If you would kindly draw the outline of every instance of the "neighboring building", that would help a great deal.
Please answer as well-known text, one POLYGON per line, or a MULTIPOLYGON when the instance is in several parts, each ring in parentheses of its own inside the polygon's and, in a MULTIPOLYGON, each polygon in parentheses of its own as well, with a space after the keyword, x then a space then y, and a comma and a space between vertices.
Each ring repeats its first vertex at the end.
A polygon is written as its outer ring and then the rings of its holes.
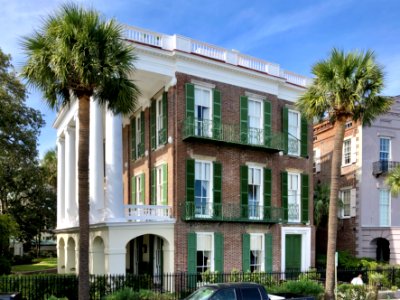
MULTIPOLYGON (((369 128, 353 121, 347 121, 343 146, 342 171, 339 196, 341 203, 338 210, 338 232, 337 249, 346 250, 359 257, 367 257, 398 264, 400 263, 400 199, 393 197, 384 182, 389 171, 400 163, 400 152, 394 150, 400 148, 400 96, 394 98, 395 101, 390 111, 386 114, 379 116, 369 128)), ((330 123, 326 121, 314 126, 314 184, 323 183, 330 183, 331 160, 333 148, 334 129, 330 123)), ((318 229, 317 247, 321 252, 326 249, 326 237, 319 235, 320 231, 318 229)))
MULTIPOLYGON (((294 102, 305 89, 308 79, 281 69, 278 65, 177 35, 170 36, 127 26, 127 41, 133 43, 138 57, 134 78, 141 91, 138 110, 130 116, 115 116, 99 107, 96 102, 91 102, 90 147, 90 272, 97 274, 147 273, 151 274, 212 271, 229 272, 233 270, 276 271, 291 269, 305 270, 314 265, 314 234, 312 215, 312 162, 309 156, 312 149, 312 130, 295 109, 294 102)), ((58 217, 57 232, 59 273, 73 272, 78 269, 77 160, 77 106, 76 102, 60 111, 54 125, 58 133, 58 217)))

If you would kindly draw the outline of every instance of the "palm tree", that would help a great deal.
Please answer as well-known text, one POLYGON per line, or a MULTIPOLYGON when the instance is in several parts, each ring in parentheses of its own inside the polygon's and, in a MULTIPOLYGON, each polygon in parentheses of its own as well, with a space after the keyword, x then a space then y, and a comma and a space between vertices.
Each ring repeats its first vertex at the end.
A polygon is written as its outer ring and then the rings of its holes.
POLYGON ((22 38, 22 46, 27 56, 27 61, 23 68, 22 74, 27 80, 28 84, 35 86, 43 92, 45 100, 52 108, 57 109, 70 103, 74 97, 78 102, 79 135, 78 150, 78 165, 79 231, 79 299, 89 299, 89 274, 88 259, 89 237, 89 189, 88 174, 90 101, 91 97, 116 114, 128 114, 135 109, 139 92, 137 86, 130 80, 128 75, 133 69, 133 64, 136 58, 131 49, 122 38, 122 28, 115 20, 105 21, 95 10, 86 10, 74 4, 66 4, 61 6, 59 10, 45 19, 40 30, 34 32, 31 36, 22 38))
POLYGON ((327 257, 325 299, 334 299, 334 275, 337 229, 337 207, 343 143, 346 120, 361 121, 363 125, 370 125, 376 116, 387 111, 392 103, 390 99, 379 95, 383 87, 383 72, 381 67, 376 63, 374 54, 370 51, 345 53, 341 50, 333 49, 329 58, 316 63, 312 68, 312 72, 315 76, 314 82, 300 98, 297 104, 299 109, 305 117, 311 120, 316 117, 320 119, 327 118, 334 124, 335 132, 334 146, 332 158, 330 195, 329 207, 327 257))
POLYGON ((389 173, 387 178, 386 179, 386 183, 389 187, 394 196, 395 196, 399 195, 400 191, 400 166, 398 166, 395 168, 389 173))

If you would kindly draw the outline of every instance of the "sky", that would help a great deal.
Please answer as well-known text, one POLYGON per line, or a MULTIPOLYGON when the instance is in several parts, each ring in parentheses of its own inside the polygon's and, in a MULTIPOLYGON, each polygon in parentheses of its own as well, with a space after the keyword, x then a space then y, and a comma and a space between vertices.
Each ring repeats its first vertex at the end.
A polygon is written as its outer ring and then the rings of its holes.
MULTIPOLYGON (((231 0, 227 1, 215 0, 81 0, 75 1, 85 7, 97 9, 105 18, 114 18, 121 23, 135 26, 170 35, 178 34, 229 49, 235 49, 245 54, 278 64, 284 69, 306 76, 312 76, 311 71, 312 65, 328 56, 333 46, 345 51, 358 50, 364 51, 369 49, 375 52, 378 63, 384 67, 385 76, 385 87, 383 94, 391 96, 400 95, 400 0, 231 0)), ((0 4, 2 15, 0 21, 0 47, 2 51, 12 56, 17 73, 26 60, 21 50, 20 43, 22 37, 30 35, 41 26, 44 18, 55 11, 65 1, 53 0, 0 0, 0 4)), ((56 113, 46 106, 40 91, 29 88, 27 105, 41 111, 44 116, 46 123, 39 138, 39 148, 40 158, 48 150, 56 146, 56 131, 52 127, 56 113)))

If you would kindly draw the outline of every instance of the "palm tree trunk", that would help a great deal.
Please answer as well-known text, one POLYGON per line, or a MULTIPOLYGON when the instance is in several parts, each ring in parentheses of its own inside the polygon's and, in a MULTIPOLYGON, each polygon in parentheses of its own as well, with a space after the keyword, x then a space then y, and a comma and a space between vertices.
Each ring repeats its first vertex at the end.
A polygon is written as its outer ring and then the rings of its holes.
POLYGON ((329 205, 328 228, 327 257, 325 292, 325 300, 331 300, 335 299, 334 291, 335 279, 335 257, 337 237, 337 209, 339 186, 339 182, 341 174, 342 154, 343 142, 346 118, 338 118, 335 124, 335 131, 334 146, 332 155, 331 176, 331 184, 329 205))
POLYGON ((89 170, 88 166, 89 156, 89 135, 90 107, 89 105, 90 95, 79 95, 79 101, 78 115, 79 121, 79 133, 78 156, 78 177, 79 221, 79 288, 78 290, 79 300, 89 300, 89 183, 88 176, 89 170))

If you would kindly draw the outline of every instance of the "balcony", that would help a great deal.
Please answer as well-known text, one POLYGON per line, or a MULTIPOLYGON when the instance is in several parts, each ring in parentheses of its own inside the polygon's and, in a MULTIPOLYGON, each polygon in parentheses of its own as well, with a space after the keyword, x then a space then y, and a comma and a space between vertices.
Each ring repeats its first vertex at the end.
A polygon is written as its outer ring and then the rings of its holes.
POLYGON ((184 206, 182 217, 184 221, 209 221, 238 222, 261 223, 278 223, 283 221, 284 211, 283 213, 283 208, 277 207, 270 207, 224 203, 225 204, 217 203, 205 203, 201 205, 197 205, 192 202, 186 202, 184 206))
POLYGON ((400 162, 392 161, 382 161, 373 162, 373 169, 372 174, 376 177, 380 176, 381 175, 386 175, 394 169, 399 166, 400 166, 400 162))
POLYGON ((254 128, 250 128, 246 131, 241 131, 239 124, 221 124, 215 125, 212 120, 201 120, 194 118, 188 118, 184 120, 182 131, 184 140, 194 138, 221 142, 229 144, 236 144, 262 148, 270 150, 272 152, 284 151, 286 148, 286 141, 284 133, 273 133, 265 140, 263 129, 254 128))
POLYGON ((158 222, 173 221, 172 212, 172 207, 165 205, 124 205, 125 218, 129 221, 138 222, 158 222))

